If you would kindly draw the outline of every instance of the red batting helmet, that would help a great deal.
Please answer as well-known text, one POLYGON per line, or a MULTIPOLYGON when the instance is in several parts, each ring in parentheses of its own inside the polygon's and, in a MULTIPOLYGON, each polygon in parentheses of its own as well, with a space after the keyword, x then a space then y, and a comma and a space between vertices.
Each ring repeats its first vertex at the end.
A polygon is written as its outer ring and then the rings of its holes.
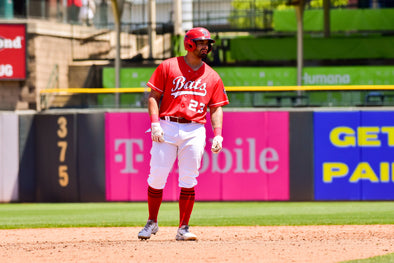
POLYGON ((184 40, 184 44, 185 50, 192 52, 196 49, 196 45, 195 41, 200 40, 209 40, 208 50, 208 54, 211 51, 212 47, 211 43, 215 43, 215 40, 211 39, 210 32, 206 29, 202 27, 197 27, 189 30, 186 34, 184 40))

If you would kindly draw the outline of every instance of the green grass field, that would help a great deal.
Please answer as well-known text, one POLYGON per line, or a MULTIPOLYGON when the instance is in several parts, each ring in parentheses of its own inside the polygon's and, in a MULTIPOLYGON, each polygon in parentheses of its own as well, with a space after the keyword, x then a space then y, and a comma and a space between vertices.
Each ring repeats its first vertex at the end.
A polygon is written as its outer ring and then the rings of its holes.
POLYGON ((394 262, 394 253, 390 254, 389 254, 366 259, 354 260, 342 262, 345 263, 390 263, 394 262))
MULTIPOLYGON (((287 225, 353 225, 380 224, 394 224, 394 202, 196 202, 190 223, 195 226, 252 226, 257 225, 264 226, 287 225)), ((111 203, 68 203, 0 204, 0 229, 33 228, 81 227, 108 227, 131 226, 143 226, 147 218, 147 204, 143 202, 115 202, 111 203)), ((176 226, 178 222, 178 202, 164 202, 159 213, 159 221, 161 226, 176 226)), ((350 261, 346 263, 361 263, 394 262, 394 253, 363 260, 350 261)))
MULTIPOLYGON (((394 202, 196 202, 190 224, 200 226, 239 226, 258 225, 262 226, 275 225, 328 225, 357 224, 361 225, 368 224, 394 224, 394 202)), ((31 228, 76 227, 107 227, 130 226, 144 226, 148 215, 146 202, 114 202, 112 203, 68 203, 0 204, 0 229, 31 228)), ((159 215, 160 226, 176 226, 178 222, 178 202, 164 202, 161 207, 159 215)))

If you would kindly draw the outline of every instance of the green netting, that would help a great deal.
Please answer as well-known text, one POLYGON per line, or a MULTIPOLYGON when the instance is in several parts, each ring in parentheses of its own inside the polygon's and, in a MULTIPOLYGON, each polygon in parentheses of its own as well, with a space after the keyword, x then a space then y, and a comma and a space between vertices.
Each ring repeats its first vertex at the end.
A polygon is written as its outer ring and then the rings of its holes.
MULTIPOLYGON (((387 8, 383 9, 330 9, 330 29, 332 32, 351 31, 373 31, 394 30, 394 9, 387 8)), ((297 31, 296 17, 294 8, 289 10, 275 10, 273 16, 273 26, 275 31, 297 31)), ((323 31, 323 9, 317 10, 304 10, 304 31, 323 31)))

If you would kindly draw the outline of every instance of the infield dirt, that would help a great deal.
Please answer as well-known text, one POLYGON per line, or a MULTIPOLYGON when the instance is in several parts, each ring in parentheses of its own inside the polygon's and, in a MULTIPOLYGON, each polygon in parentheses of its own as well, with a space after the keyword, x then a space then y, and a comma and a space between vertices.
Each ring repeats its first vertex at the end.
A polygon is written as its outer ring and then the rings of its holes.
POLYGON ((0 244, 0 262, 57 262, 149 262, 191 262, 195 263, 204 262, 314 262, 322 263, 329 262, 337 262, 354 259, 361 259, 394 252, 394 225, 346 225, 342 226, 266 226, 244 227, 191 227, 191 231, 199 237, 199 241, 191 242, 175 241, 176 227, 161 227, 158 233, 149 240, 141 241, 137 239, 137 233, 142 228, 130 227, 102 228, 76 228, 0 230, 1 239, 0 244))

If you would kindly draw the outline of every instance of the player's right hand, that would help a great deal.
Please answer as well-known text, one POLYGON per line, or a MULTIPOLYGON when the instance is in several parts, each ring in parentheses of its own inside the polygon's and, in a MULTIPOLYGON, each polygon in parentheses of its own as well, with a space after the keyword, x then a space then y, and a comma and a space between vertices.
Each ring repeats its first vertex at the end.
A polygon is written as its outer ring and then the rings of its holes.
POLYGON ((159 122, 153 122, 151 125, 151 135, 152 141, 159 142, 164 142, 164 133, 162 128, 161 127, 159 122))

